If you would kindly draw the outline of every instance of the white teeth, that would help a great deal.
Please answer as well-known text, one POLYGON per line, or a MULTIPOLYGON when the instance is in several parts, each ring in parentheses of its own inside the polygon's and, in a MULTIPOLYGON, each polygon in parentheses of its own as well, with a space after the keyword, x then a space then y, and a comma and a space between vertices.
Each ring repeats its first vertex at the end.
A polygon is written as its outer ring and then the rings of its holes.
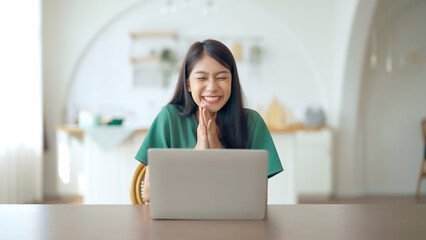
POLYGON ((213 102, 218 100, 220 98, 218 97, 204 97, 204 99, 210 102, 213 102))

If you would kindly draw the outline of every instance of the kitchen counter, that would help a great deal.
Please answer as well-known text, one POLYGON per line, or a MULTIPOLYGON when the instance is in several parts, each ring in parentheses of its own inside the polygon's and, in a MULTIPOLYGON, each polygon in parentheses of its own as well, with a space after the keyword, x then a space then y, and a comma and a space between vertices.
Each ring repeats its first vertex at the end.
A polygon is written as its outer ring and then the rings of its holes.
MULTIPOLYGON (((326 129, 330 129, 330 127, 328 126, 312 127, 308 127, 301 124, 297 124, 293 125, 289 125, 278 128, 268 127, 271 133, 290 133, 300 131, 310 131, 308 132, 316 131, 320 131, 326 129)), ((67 125, 63 124, 65 125, 58 125, 57 128, 58 131, 62 131, 66 132, 70 134, 84 134, 84 129, 77 125, 67 125)), ((150 128, 137 128, 136 130, 135 128, 135 133, 147 133, 149 129, 150 128)), ((113 127, 118 127, 116 126, 110 126, 113 127)), ((102 126, 105 127, 107 126, 102 126)))

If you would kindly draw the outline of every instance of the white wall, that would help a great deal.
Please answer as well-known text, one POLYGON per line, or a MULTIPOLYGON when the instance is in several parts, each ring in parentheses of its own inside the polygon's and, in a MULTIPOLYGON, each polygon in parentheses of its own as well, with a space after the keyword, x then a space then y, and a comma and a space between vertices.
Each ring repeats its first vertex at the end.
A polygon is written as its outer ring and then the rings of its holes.
MULTIPOLYGON (((381 3, 373 26, 377 33, 379 54, 377 69, 371 70, 368 63, 371 51, 371 44, 365 60, 362 88, 363 95, 361 104, 363 132, 363 141, 365 161, 364 169, 366 178, 365 183, 367 194, 404 194, 413 195, 415 191, 422 158, 423 158, 424 148, 420 125, 421 119, 426 117, 426 110, 425 106, 426 100, 426 83, 425 79, 426 73, 426 30, 422 25, 426 20, 426 1, 410 1, 413 2, 401 8, 389 17, 383 8, 389 7, 381 3), (393 43, 392 53, 393 61, 393 69, 391 73, 386 72, 384 60, 388 49, 389 38, 387 31, 389 26, 392 33, 393 43), (419 53, 419 62, 415 64, 410 64, 407 54, 412 51, 419 53), (406 59, 405 69, 401 69, 400 58, 406 59)), ((426 193, 426 182, 423 183, 422 193, 426 193)))
POLYGON ((424 78, 424 72, 418 70, 422 68, 422 61, 417 64, 417 72, 414 66, 407 66, 404 74, 398 71, 398 66, 394 67, 394 73, 388 74, 384 72, 384 56, 388 37, 386 31, 388 25, 392 26, 393 51, 394 63, 399 64, 401 54, 409 52, 414 47, 421 55, 424 48, 424 31, 420 30, 420 23, 424 21, 424 7, 420 5, 421 1, 411 0, 402 1, 394 0, 380 1, 379 7, 375 10, 378 1, 359 1, 355 14, 344 62, 344 68, 339 70, 343 77, 341 83, 341 101, 335 103, 340 105, 340 114, 336 136, 335 164, 336 168, 335 179, 337 196, 358 196, 366 194, 377 195, 377 194, 398 195, 403 194, 414 195, 421 160, 423 152, 420 134, 420 119, 425 116, 422 104, 424 100, 424 93, 419 89, 425 89, 421 79, 424 78), (372 72, 368 69, 370 38, 368 38, 371 26, 377 30, 379 41, 379 62, 378 69, 372 72), (408 69, 413 71, 407 74, 408 69))
MULTIPOLYGON (((275 97, 287 107, 292 107, 296 119, 303 120, 305 111, 309 105, 314 104, 326 107, 327 103, 321 77, 317 72, 317 68, 306 49, 294 35, 280 19, 249 2, 216 0, 214 4, 216 11, 208 15, 203 14, 200 10, 204 6, 196 4, 167 15, 159 13, 164 3, 153 1, 143 4, 133 9, 111 23, 105 31, 97 37, 78 65, 75 76, 71 81, 67 103, 69 114, 68 122, 72 123, 79 109, 83 106, 90 108, 94 113, 100 113, 103 108, 119 108, 125 118, 125 124, 148 127, 158 112, 170 99, 174 90, 178 72, 176 71, 168 88, 142 86, 137 88, 133 84, 133 67, 130 58, 131 40, 129 36, 131 31, 169 31, 177 33, 178 37, 176 49, 181 57, 177 65, 181 64, 182 59, 191 42, 210 38, 214 38, 222 41, 232 49, 232 44, 238 42, 243 44, 244 49, 249 48, 250 44, 258 44, 262 50, 262 60, 258 67, 249 63, 246 54, 243 60, 237 62, 241 82, 250 108, 262 106, 265 110, 275 97), (244 7, 239 13, 236 19, 234 10, 244 3, 244 7)), ((146 50, 157 45, 145 39, 144 44, 149 44, 146 50)), ((155 39, 156 43, 167 41, 161 39, 155 39)))
POLYGON ((326 110, 328 121, 337 118, 338 113, 332 109, 333 103, 336 99, 333 97, 335 94, 335 67, 335 53, 341 51, 336 47, 341 39, 335 37, 347 36, 345 30, 348 29, 348 21, 341 21, 347 14, 351 15, 354 10, 352 2, 357 2, 357 0, 351 1, 346 1, 342 4, 337 0, 323 0, 319 1, 313 0, 304 0, 300 1, 294 0, 252 0, 256 3, 281 19, 306 49, 311 62, 315 66, 321 82, 319 83, 322 92, 324 92, 326 100, 326 110), (337 16, 338 7, 343 4, 348 10, 344 14, 337 16), (338 28, 340 24, 344 27, 338 28))
POLYGON ((342 37, 339 50, 345 52, 341 53, 337 53, 336 61, 341 61, 336 66, 336 90, 334 93, 337 98, 334 104, 338 112, 335 146, 334 158, 335 160, 335 191, 337 195, 344 197, 349 197, 362 195, 365 193, 362 149, 360 141, 361 137, 359 129, 360 105, 362 70, 369 29, 373 19, 377 1, 375 0, 361 0, 357 4, 353 4, 354 11, 350 11, 350 8, 342 6, 340 7, 345 15, 344 19, 350 27, 349 37, 342 37))

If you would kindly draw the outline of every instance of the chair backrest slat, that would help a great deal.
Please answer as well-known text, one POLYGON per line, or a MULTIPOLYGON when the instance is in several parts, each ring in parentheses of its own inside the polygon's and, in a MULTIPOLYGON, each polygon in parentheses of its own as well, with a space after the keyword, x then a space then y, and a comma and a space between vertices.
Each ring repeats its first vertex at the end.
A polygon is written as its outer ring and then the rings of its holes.
POLYGON ((144 176, 146 172, 146 168, 143 164, 139 164, 139 165, 136 169, 133 176, 130 189, 130 196, 132 204, 145 204, 142 197, 144 176))

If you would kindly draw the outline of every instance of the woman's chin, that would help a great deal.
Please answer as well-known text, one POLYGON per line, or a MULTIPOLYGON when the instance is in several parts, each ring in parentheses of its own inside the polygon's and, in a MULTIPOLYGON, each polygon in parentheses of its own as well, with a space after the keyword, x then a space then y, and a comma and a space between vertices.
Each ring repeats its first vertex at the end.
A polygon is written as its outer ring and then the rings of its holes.
POLYGON ((217 113, 221 108, 221 106, 210 105, 206 105, 206 109, 211 113, 217 113))

